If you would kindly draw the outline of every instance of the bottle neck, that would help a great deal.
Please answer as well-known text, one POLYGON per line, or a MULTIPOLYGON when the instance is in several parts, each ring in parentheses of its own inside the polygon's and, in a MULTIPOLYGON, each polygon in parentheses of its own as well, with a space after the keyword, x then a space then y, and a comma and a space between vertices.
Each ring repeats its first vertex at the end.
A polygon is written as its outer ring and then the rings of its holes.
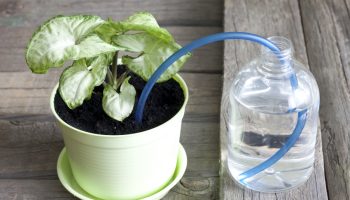
POLYGON ((293 47, 291 41, 286 38, 277 36, 267 38, 281 50, 279 52, 275 52, 265 47, 262 47, 261 52, 261 63, 258 67, 258 70, 265 75, 269 77, 284 77, 289 75, 294 72, 293 71, 293 47))

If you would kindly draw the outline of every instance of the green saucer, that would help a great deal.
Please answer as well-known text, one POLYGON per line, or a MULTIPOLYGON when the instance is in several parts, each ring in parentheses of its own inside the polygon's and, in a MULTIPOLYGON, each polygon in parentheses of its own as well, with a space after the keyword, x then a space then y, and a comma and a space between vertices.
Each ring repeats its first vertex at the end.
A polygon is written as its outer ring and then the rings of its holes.
MULTIPOLYGON (((62 184, 70 193, 79 198, 85 200, 98 200, 99 198, 93 196, 88 193, 81 188, 76 181, 73 176, 65 148, 63 148, 58 159, 57 167, 57 171, 59 179, 62 184)), ((144 200, 153 200, 160 199, 166 195, 170 190, 172 188, 178 183, 184 174, 187 166, 187 156, 185 151, 182 145, 180 144, 178 156, 176 169, 172 179, 171 180, 168 185, 167 185, 161 190, 148 197, 144 198, 144 200)))

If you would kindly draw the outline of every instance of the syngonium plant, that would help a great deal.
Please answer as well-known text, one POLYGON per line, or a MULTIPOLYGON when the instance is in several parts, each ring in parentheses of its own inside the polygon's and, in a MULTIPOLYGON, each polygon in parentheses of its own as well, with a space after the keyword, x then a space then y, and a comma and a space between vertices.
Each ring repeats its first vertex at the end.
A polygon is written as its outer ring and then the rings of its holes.
MULTIPOLYGON (((146 81, 147 81, 160 64, 172 54, 182 47, 174 41, 174 37, 165 29, 160 27, 155 19, 150 13, 142 12, 133 15, 124 21, 104 20, 97 16, 80 15, 68 16, 57 16, 49 20, 39 27, 32 37, 28 44, 26 52, 26 62, 32 72, 42 74, 47 72, 50 68, 61 67, 68 61, 74 62, 62 72, 59 81, 59 93, 66 104, 70 109, 74 109, 83 104, 84 100, 90 99, 95 87, 102 84, 104 88, 103 92, 102 107, 107 115, 116 120, 121 121, 126 118, 131 114, 135 102, 136 90, 129 82, 128 69, 136 74, 146 81), (117 75, 118 67, 120 63, 126 65, 128 70, 118 77, 117 75), (123 51, 136 53, 138 56, 123 55, 119 64, 118 53, 123 51)), ((180 69, 189 56, 187 54, 171 66, 160 78, 158 82, 166 81, 174 76, 180 69)))

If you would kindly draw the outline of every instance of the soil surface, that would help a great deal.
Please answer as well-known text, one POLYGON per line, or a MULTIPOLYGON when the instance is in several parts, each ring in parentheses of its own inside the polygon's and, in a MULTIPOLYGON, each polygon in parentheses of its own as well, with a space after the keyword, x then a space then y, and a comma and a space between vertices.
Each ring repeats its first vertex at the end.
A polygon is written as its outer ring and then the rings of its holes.
MULTIPOLYGON (((146 83, 145 81, 136 75, 130 72, 131 79, 128 81, 135 87, 137 94, 134 109, 131 115, 122 122, 117 121, 109 117, 102 109, 102 96, 103 86, 96 87, 90 100, 86 100, 82 105, 73 110, 69 109, 64 102, 58 92, 56 93, 55 100, 55 109, 57 113, 64 121, 72 126, 85 131, 98 134, 111 135, 121 135, 135 133, 153 128, 171 119, 180 109, 184 101, 184 94, 178 82, 172 79, 162 83, 157 83, 152 90, 145 106, 143 117, 143 123, 140 125, 136 124, 134 117, 135 108, 142 90, 146 83)), ((126 70, 123 66, 118 68, 119 72, 121 73, 126 70)))

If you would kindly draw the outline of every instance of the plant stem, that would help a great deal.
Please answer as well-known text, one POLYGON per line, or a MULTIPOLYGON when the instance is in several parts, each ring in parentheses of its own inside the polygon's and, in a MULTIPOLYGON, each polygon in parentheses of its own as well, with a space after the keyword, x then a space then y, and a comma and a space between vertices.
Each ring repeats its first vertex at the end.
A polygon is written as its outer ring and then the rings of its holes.
POLYGON ((118 61, 118 52, 117 50, 115 54, 114 54, 112 66, 112 73, 115 79, 117 79, 117 75, 118 61))
POLYGON ((109 66, 107 69, 107 76, 108 82, 110 85, 114 85, 115 81, 111 71, 109 66))
POLYGON ((113 82, 111 84, 116 91, 119 88, 117 87, 118 83, 118 76, 117 72, 118 64, 118 51, 116 51, 113 57, 113 60, 111 68, 111 75, 113 78, 113 82))
POLYGON ((119 88, 127 77, 129 73, 129 70, 126 71, 120 76, 118 80, 115 89, 116 87, 116 90, 119 88))

